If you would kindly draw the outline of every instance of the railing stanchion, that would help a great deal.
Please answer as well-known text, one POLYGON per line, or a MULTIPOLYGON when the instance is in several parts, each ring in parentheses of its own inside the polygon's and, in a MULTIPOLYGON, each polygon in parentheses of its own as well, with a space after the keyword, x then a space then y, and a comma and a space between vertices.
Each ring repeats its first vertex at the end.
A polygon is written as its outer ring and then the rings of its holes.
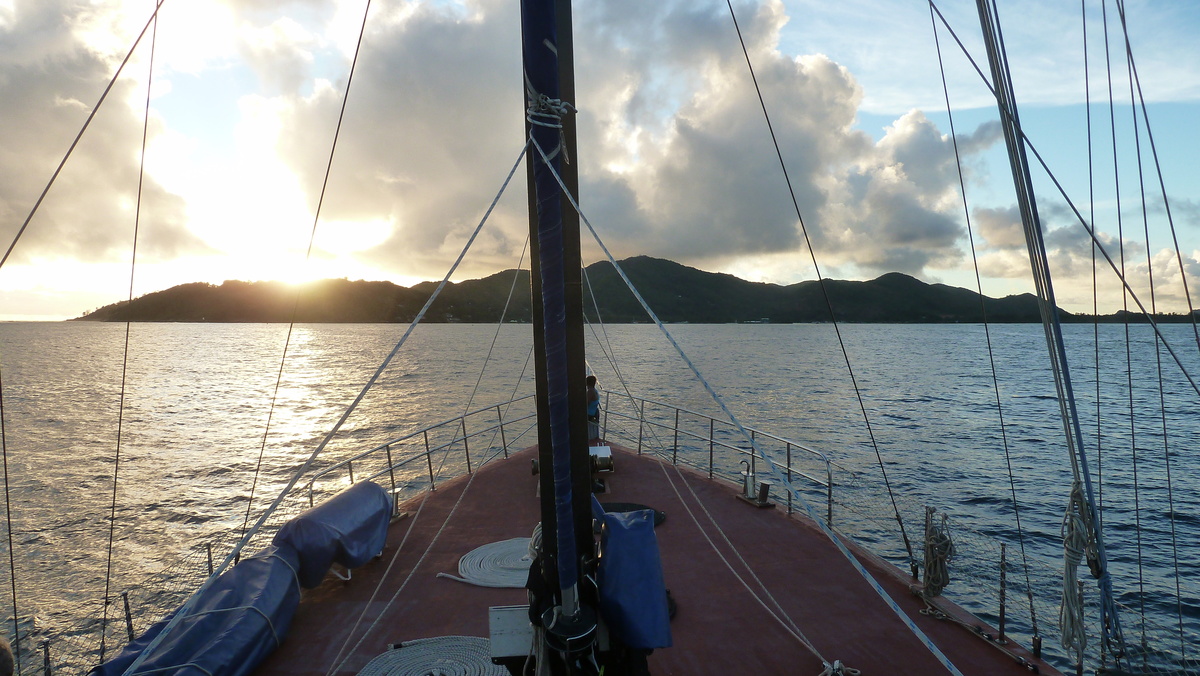
POLYGON ((351 485, 355 483, 353 467, 353 461, 348 461, 347 464, 348 472, 351 485))
POLYGON ((999 619, 998 626, 999 640, 1002 644, 1006 642, 1005 635, 1006 613, 1006 543, 1000 542, 1000 578, 999 600, 1000 604, 999 611, 999 619))
POLYGON ((607 426, 608 414, 610 399, 610 393, 606 391, 604 397, 604 409, 603 407, 604 415, 602 425, 600 430, 601 438, 606 438, 607 434, 607 426))
POLYGON ((788 484, 787 497, 787 513, 790 514, 793 512, 792 497, 792 492, 791 488, 792 482, 792 465, 791 444, 789 441, 786 445, 786 475, 788 484))
POLYGON ((465 416, 460 419, 462 434, 462 439, 464 447, 464 454, 466 459, 468 474, 472 473, 471 458, 470 460, 469 447, 465 422, 465 416))
POLYGON ((214 571, 214 568, 212 552, 212 546, 211 542, 206 542, 207 564, 208 573, 211 577, 214 571))
POLYGON ((435 482, 430 448, 428 436, 428 432, 427 430, 423 432, 425 448, 426 449, 425 453, 427 460, 430 482, 430 489, 435 491, 435 482))
POLYGON ((756 437, 755 430, 750 429, 750 434, 751 446, 749 450, 750 461, 749 464, 749 471, 752 475, 756 475, 756 464, 755 445, 756 437))
POLYGON ((645 416, 644 412, 645 410, 645 400, 642 400, 639 409, 639 423, 638 442, 637 451, 640 456, 642 454, 643 432, 645 416))
POLYGON ((502 443, 502 448, 505 458, 508 458, 507 442, 505 434, 503 413, 499 404, 496 408, 502 443))
POLYGON ((678 445, 679 433, 679 415, 680 411, 677 407, 675 410, 674 429, 673 453, 672 464, 677 464, 678 445))
POLYGON ((710 423, 709 438, 708 436, 709 446, 709 479, 711 480, 714 475, 714 447, 715 425, 715 420, 710 417, 709 419, 710 423))
POLYGON ((832 528, 833 524, 833 494, 834 482, 832 476, 832 468, 828 460, 826 458, 827 482, 827 522, 832 528))
POLYGON ((391 489, 394 497, 396 493, 397 487, 394 472, 393 458, 391 452, 390 443, 385 446, 386 457, 387 455, 388 468, 390 479, 391 489))
POLYGON ((135 638, 130 604, 127 591, 122 591, 121 595, 123 602, 124 614, 127 632, 128 641, 132 642, 135 638))
POLYGON ((43 672, 44 676, 52 676, 51 662, 50 657, 50 640, 47 639, 41 642, 41 646, 43 653, 43 672))

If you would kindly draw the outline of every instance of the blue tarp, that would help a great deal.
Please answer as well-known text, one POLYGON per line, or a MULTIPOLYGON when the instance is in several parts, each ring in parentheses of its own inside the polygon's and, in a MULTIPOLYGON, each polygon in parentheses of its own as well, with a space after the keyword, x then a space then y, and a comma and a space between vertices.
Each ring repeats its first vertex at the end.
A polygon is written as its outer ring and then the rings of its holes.
POLYGON ((670 647, 672 642, 669 621, 668 602, 654 526, 654 510, 604 513, 598 581, 601 613, 611 632, 626 646, 637 649, 650 649, 670 647))
MULTIPOLYGON (((259 662, 274 650, 286 635, 300 596, 296 573, 297 561, 295 552, 287 547, 272 547, 238 563, 223 574, 197 599, 189 612, 140 665, 136 673, 204 674, 238 676, 252 672, 259 662)), ((115 676, 124 673, 137 657, 165 627, 175 613, 171 614, 125 647, 115 658, 89 671, 92 676, 115 676)))
POLYGON ((280 528, 272 541, 276 546, 289 545, 299 554, 299 581, 306 588, 313 588, 320 584, 332 563, 336 562, 348 568, 353 568, 363 565, 382 552, 386 539, 391 513, 391 504, 387 492, 375 483, 365 481, 356 484, 336 496, 293 519, 280 528))

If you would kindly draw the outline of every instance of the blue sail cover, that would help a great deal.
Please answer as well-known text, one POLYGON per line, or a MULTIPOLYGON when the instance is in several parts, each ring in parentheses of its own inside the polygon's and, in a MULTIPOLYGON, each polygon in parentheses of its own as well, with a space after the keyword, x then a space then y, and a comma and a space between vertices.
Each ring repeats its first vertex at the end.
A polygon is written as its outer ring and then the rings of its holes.
POLYGON ((361 566, 382 552, 386 539, 391 513, 391 504, 387 491, 369 480, 354 485, 327 501, 307 511, 288 522, 276 533, 272 543, 278 546, 289 546, 297 552, 299 559, 299 581, 306 588, 313 588, 320 584, 332 563, 337 563, 349 568, 361 566))
POLYGON ((626 646, 637 649, 650 649, 670 647, 672 643, 667 596, 654 526, 654 511, 648 509, 629 512, 611 512, 603 514, 603 529, 601 539, 601 554, 598 572, 599 600, 601 613, 611 632, 626 646))
MULTIPOLYGON (((271 547, 256 555, 242 560, 219 577, 195 599, 191 609, 153 650, 136 670, 137 674, 199 674, 237 676, 251 673, 260 662, 276 648, 285 637, 300 597, 300 590, 296 575, 297 561, 295 552, 287 547, 271 547)), ((161 633, 177 611, 151 627, 141 636, 129 644, 112 660, 92 669, 89 674, 93 676, 116 676, 124 673, 150 643, 161 633)))

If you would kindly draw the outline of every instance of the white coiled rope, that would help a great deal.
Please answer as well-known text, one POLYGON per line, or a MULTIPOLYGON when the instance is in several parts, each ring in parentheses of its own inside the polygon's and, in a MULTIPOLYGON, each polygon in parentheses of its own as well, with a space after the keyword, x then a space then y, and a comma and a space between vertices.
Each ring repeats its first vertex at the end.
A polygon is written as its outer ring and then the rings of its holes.
POLYGON ((398 647, 376 657, 359 672, 359 676, 509 676, 508 670, 490 661, 490 641, 486 638, 462 636, 446 636, 413 640, 405 642, 398 647))
POLYGON ((1071 490, 1069 504, 1064 516, 1062 531, 1064 555, 1063 593, 1059 616, 1061 631, 1061 645, 1081 657, 1086 647, 1086 637, 1082 591, 1079 585, 1077 569, 1086 551, 1092 544, 1087 525, 1087 507, 1080 481, 1074 480, 1071 490))
POLYGON ((532 559, 529 554, 530 538, 515 538, 508 540, 491 543, 477 548, 460 558, 457 576, 447 573, 438 573, 437 577, 443 577, 478 586, 498 588, 524 588, 527 580, 532 559))

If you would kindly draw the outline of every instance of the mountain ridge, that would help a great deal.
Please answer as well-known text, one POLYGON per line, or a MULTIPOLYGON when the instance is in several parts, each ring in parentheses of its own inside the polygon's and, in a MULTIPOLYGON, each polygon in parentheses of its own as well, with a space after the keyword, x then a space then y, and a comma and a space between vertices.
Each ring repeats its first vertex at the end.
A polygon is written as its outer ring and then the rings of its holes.
MULTIPOLYGON (((621 268, 664 322, 719 323, 749 322, 798 323, 829 321, 831 305, 839 322, 911 323, 982 322, 980 295, 973 291, 941 284, 928 284, 902 273, 888 273, 869 281, 824 280, 824 288, 815 280, 786 285, 747 281, 725 273, 710 273, 664 259, 639 256, 620 261, 621 268)), ((298 286, 277 282, 249 282, 230 280, 218 285, 199 282, 183 284, 103 307, 75 319, 85 321, 241 322, 366 323, 412 322, 438 283, 422 282, 406 288, 387 281, 329 279, 298 286)), ((530 322, 529 272, 509 269, 483 278, 448 284, 424 318, 430 322, 530 322), (516 293, 509 299, 516 273, 516 293)), ((603 261, 585 267, 584 300, 586 317, 596 320, 596 305, 605 323, 643 323, 650 320, 610 263, 603 261)), ((997 299, 982 297, 989 322, 1040 322, 1036 297, 1027 293, 997 299)), ((1086 316, 1062 312, 1063 321, 1074 321, 1086 316)))

